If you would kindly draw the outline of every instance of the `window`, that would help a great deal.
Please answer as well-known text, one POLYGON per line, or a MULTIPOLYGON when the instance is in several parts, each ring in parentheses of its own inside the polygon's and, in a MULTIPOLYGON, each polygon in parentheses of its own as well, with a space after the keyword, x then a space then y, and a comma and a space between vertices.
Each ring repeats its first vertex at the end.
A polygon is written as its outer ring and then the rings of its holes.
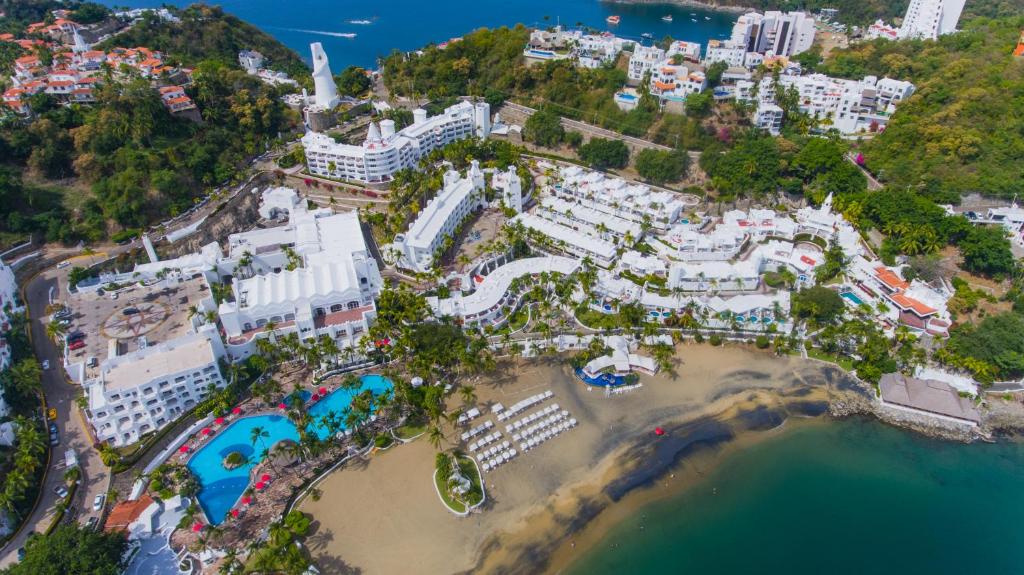
POLYGON ((347 303, 347 308, 350 310, 355 309, 359 307, 359 302, 355 300, 347 303))
POLYGON ((343 305, 341 304, 335 304, 331 306, 330 310, 332 313, 342 311, 343 309, 343 305))
POLYGON ((284 320, 287 321, 294 321, 295 319, 295 314, 291 313, 289 313, 284 316, 284 320))

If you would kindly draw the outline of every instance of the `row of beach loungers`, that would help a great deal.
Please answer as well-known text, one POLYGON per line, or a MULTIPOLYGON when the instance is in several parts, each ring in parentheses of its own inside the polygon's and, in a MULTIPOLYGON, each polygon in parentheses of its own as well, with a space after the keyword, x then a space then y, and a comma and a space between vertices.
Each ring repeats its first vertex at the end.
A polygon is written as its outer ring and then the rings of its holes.
POLYGON ((487 420, 479 425, 464 433, 461 436, 462 441, 467 441, 472 438, 485 432, 490 429, 494 427, 494 422, 487 420))
POLYGON ((478 455, 478 461, 480 461, 484 472, 488 472, 493 470, 504 463, 510 461, 520 454, 516 449, 510 447, 510 443, 506 441, 499 446, 493 447, 487 451, 478 455))
POLYGON ((549 415, 529 426, 521 433, 512 434, 512 441, 519 443, 521 449, 525 451, 577 425, 577 419, 569 417, 567 409, 549 415))
POLYGON ((482 415, 478 408, 475 407, 460 415, 457 421, 459 425, 465 424, 482 415))
POLYGON ((470 443, 468 447, 471 452, 475 452, 479 449, 481 449, 487 445, 501 439, 502 435, 499 431, 496 431, 486 436, 485 436, 476 442, 470 443))
MULTIPOLYGON (((534 422, 556 413, 559 411, 559 404, 555 403, 548 407, 539 411, 524 417, 506 426, 506 431, 511 433, 525 427, 534 422)), ((566 415, 568 412, 563 410, 566 415)))
POLYGON ((498 413, 497 418, 500 421, 505 421, 541 402, 554 396, 553 391, 548 391, 531 396, 522 400, 498 413))

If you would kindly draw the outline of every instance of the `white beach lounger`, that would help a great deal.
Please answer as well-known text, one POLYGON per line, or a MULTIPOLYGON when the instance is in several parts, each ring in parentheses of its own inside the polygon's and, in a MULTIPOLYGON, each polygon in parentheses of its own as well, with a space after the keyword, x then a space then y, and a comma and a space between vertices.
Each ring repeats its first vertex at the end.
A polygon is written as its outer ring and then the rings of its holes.
POLYGON ((575 418, 570 418, 569 422, 572 426, 576 426, 578 422, 575 418))
POLYGON ((484 462, 482 465, 483 469, 485 472, 489 472, 491 468, 489 463, 488 462, 484 462))
POLYGON ((526 443, 520 443, 519 445, 520 449, 524 452, 528 450, 528 444, 526 443))
POLYGON ((471 452, 475 452, 476 451, 478 447, 478 443, 476 442, 474 442, 469 445, 469 449, 471 452))
POLYGON ((567 417, 569 414, 568 410, 564 410, 565 409, 561 410, 561 412, 562 415, 567 417))
POLYGON ((508 449, 510 446, 510 442, 506 440, 506 441, 503 442, 502 445, 504 449, 508 449))
POLYGON ((469 439, 470 438, 470 434, 468 433, 463 433, 461 436, 462 441, 465 441, 469 439))
POLYGON ((489 429, 493 427, 494 427, 494 423, 491 421, 489 420, 484 423, 484 429, 489 429))

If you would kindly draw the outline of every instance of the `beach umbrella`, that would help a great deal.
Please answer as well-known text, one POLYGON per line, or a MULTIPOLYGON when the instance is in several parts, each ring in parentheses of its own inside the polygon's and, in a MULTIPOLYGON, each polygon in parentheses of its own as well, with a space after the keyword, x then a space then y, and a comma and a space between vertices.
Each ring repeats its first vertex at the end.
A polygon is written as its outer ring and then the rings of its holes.
POLYGON ((196 533, 200 532, 204 529, 204 525, 201 523, 196 522, 192 527, 192 531, 196 533))
POLYGON ((212 429, 208 427, 204 428, 203 428, 201 432, 204 435, 208 435, 212 433, 212 429))
POLYGON ((271 476, 268 474, 263 474, 261 478, 261 481, 264 482, 268 482, 271 480, 271 476))
POLYGON ((231 413, 235 415, 238 415, 242 413, 242 409, 239 407, 237 406, 232 409, 231 413))
POLYGON ((238 509, 232 509, 230 513, 231 513, 232 517, 233 517, 237 518, 239 516, 240 512, 238 509))
POLYGON ((241 500, 243 504, 249 505, 252 501, 252 498, 249 496, 244 496, 241 500))
POLYGON ((187 445, 182 445, 179 449, 180 453, 188 453, 190 449, 189 448, 187 445))
POLYGON ((314 393, 311 398, 314 402, 318 401, 320 399, 320 395, 315 393, 314 393))
POLYGON ((265 483, 261 481, 262 482, 257 482, 254 486, 254 487, 256 490, 260 490, 264 489, 265 485, 265 483))
POLYGON ((215 424, 220 425, 221 425, 225 422, 225 418, 223 417, 217 417, 215 420, 215 424))
POLYGON ((660 427, 656 427, 654 431, 656 435, 661 436, 665 434, 665 430, 664 429, 660 427))
POLYGON ((278 404, 278 408, 282 410, 283 410, 287 409, 287 405, 283 402, 278 404))
POLYGON ((320 395, 326 395, 328 390, 327 389, 326 387, 320 387, 318 391, 320 395))

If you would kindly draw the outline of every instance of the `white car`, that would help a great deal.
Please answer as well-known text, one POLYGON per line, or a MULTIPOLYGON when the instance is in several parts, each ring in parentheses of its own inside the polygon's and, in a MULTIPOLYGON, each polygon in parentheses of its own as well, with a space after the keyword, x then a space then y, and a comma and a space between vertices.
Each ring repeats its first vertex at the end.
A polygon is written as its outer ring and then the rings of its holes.
POLYGON ((70 261, 67 260, 60 262, 56 265, 57 269, 62 269, 67 267, 70 265, 70 261))
POLYGON ((43 370, 49 370, 50 368, 50 363, 48 360, 44 360, 41 365, 43 370))
POLYGON ((105 494, 98 494, 94 499, 92 507, 93 511, 99 511, 103 508, 105 501, 105 494))

